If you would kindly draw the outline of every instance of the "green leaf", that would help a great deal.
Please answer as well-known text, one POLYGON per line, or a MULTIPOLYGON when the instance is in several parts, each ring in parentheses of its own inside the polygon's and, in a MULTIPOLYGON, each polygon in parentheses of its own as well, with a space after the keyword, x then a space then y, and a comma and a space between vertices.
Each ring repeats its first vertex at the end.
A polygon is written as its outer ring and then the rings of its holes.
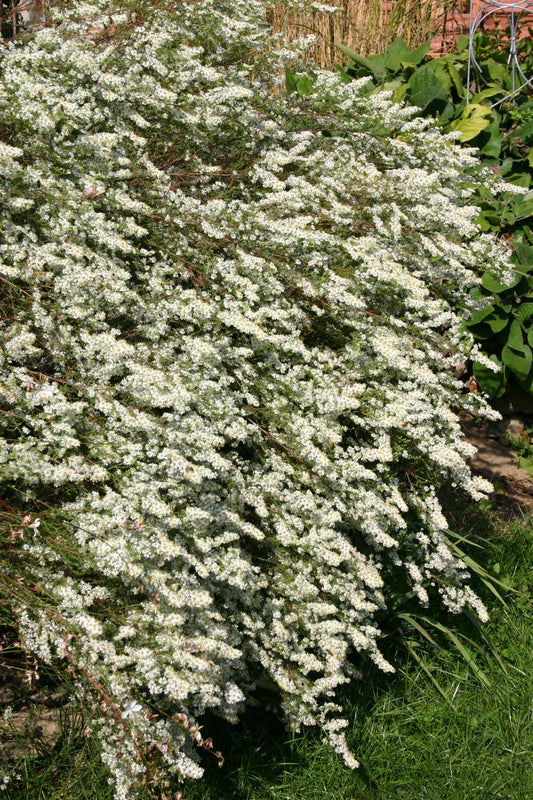
POLYGON ((394 102, 401 102, 404 100, 407 93, 409 89, 408 83, 404 83, 398 87, 394 93, 393 98, 394 102))
POLYGON ((408 61, 411 64, 419 65, 423 60, 426 55, 430 52, 431 43, 430 39, 417 48, 409 52, 409 56, 408 61))
POLYGON ((336 47, 345 55, 358 65, 364 68, 367 72, 367 73, 372 75, 379 81, 383 81, 386 77, 385 61, 383 56, 372 56, 365 58, 354 50, 342 44, 337 44, 336 47))
POLYGON ((437 690, 454 712, 457 710, 442 687, 438 682, 431 671, 426 665, 423 660, 416 652, 415 648, 418 644, 412 640, 407 640, 407 646, 409 654, 413 657, 419 666, 433 684, 437 690))
POLYGON ((533 148, 530 148, 528 152, 528 156, 527 157, 528 161, 528 165, 533 168, 533 148))
POLYGON ((306 75, 298 77, 296 83, 297 91, 300 96, 308 96, 313 93, 314 87, 314 83, 312 79, 306 75))
POLYGON ((517 381, 521 388, 533 396, 533 369, 528 376, 524 379, 517 378, 517 381))
POLYGON ((488 306, 475 312, 472 316, 471 320, 467 320, 465 324, 468 328, 476 325, 485 320, 489 316, 494 313, 495 309, 495 305, 488 305, 488 306))
POLYGON ((339 65, 335 63, 335 69, 337 73, 340 77, 342 83, 348 83, 352 82, 353 78, 339 65))
POLYGON ((500 372, 493 372, 487 367, 477 362, 473 362, 473 373, 479 386, 483 392, 487 393, 492 398, 496 398, 502 395, 505 389, 505 374, 501 367, 501 363, 496 356, 491 356, 491 360, 500 367, 500 372))
POLYGON ((500 84, 505 84, 510 82, 510 73, 506 66, 492 59, 487 59, 486 63, 484 64, 492 80, 500 84))
POLYGON ((529 267, 533 267, 533 247, 529 245, 525 244, 521 244, 516 246, 514 252, 517 260, 519 264, 525 266, 529 267))
POLYGON ((425 95, 442 99, 447 101, 448 95, 444 87, 439 81, 431 64, 425 64, 415 71, 409 80, 413 102, 423 108, 427 105, 427 102, 423 104, 415 98, 421 98, 425 95))
POLYGON ((497 309, 497 313, 491 317, 487 318, 486 322, 489 326, 493 333, 497 334, 504 330, 507 326, 509 322, 509 312, 504 309, 497 309))
POLYGON ((521 324, 518 320, 514 320, 509 331, 507 342, 507 345, 518 352, 522 351, 524 347, 523 337, 521 324))
POLYGON ((454 118, 455 108, 453 104, 449 102, 447 102, 444 108, 440 114, 440 122, 445 123, 454 118))
POLYGON ((448 71, 450 75, 451 79, 459 97, 463 99, 466 95, 466 89, 462 81, 459 73, 453 63, 449 62, 448 65, 448 71))
MULTIPOLYGON (((523 323, 529 321, 533 321, 533 302, 526 302, 519 304, 515 311, 516 319, 523 323)), ((530 337, 533 336, 531 330, 528 335, 528 340, 529 344, 533 346, 533 342, 530 341, 530 337)))
POLYGON ((525 219, 533 215, 533 199, 525 200, 521 199, 521 200, 513 202, 513 210, 516 221, 520 220, 525 219))
POLYGON ((502 87, 490 87, 479 92, 474 95, 470 98, 471 103, 479 104, 483 100, 492 98, 498 95, 502 94, 502 87))
POLYGON ((402 62, 407 60, 407 56, 409 55, 409 51, 403 38, 399 37, 393 41, 386 53, 384 55, 384 63, 386 68, 395 72, 400 70, 402 66, 402 62))
POLYGON ((533 477, 533 457, 519 457, 519 467, 527 472, 531 476, 533 477))
POLYGON ((285 68, 285 80, 286 90, 287 94, 291 94, 297 91, 296 82, 296 75, 289 68, 285 68))
POLYGON ((441 623, 434 619, 420 615, 402 613, 397 616, 405 620, 422 633, 427 638, 431 638, 423 626, 417 622, 417 618, 422 620, 426 623, 438 630, 450 639, 465 661, 470 667, 476 676, 486 688, 491 688, 492 684, 477 664, 472 654, 469 650, 461 641, 456 633, 441 623))
POLYGON ((436 78, 446 91, 449 95, 453 82, 448 68, 448 64, 439 60, 433 61, 431 65, 433 69, 436 78))
POLYGON ((412 103, 422 109, 427 115, 431 109, 438 111, 445 108, 447 104, 447 94, 444 88, 439 84, 436 83, 423 90, 412 95, 412 103))
POLYGON ((451 123, 451 129, 455 131, 460 131, 461 135, 460 140, 462 142, 470 141, 478 136, 480 132, 484 130, 490 126, 490 122, 491 110, 485 106, 475 104, 471 104, 465 108, 461 118, 451 123))
POLYGON ((511 284, 502 284, 493 277, 490 273, 487 272, 482 275, 482 286, 492 293, 499 293, 507 290, 518 283, 522 276, 517 276, 511 284))
POLYGON ((512 169, 513 161, 511 158, 504 158, 501 163, 501 176, 505 175, 512 169))
POLYGON ((533 144, 533 119, 527 122, 516 130, 512 132, 511 136, 521 138, 525 143, 530 145, 533 144))
POLYGON ((487 143, 481 148, 481 152, 489 158, 498 158, 500 155, 502 147, 502 141, 499 124, 498 124, 497 120, 493 120, 488 129, 490 137, 487 143))
POLYGON ((533 356, 531 348, 527 345, 523 345, 520 351, 505 344, 502 350, 502 358, 503 362, 520 380, 526 380, 530 372, 533 360, 533 356))
POLYGON ((526 188, 529 188, 531 181, 531 176, 526 173, 507 173, 507 179, 516 185, 526 188))

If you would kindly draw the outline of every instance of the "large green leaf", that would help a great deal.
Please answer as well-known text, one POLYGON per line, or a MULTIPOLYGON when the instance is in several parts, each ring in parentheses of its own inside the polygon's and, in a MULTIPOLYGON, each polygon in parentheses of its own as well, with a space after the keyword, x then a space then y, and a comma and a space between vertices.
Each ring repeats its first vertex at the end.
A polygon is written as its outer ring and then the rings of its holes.
POLYGON ((527 122, 515 131, 514 131, 512 135, 521 139, 527 144, 532 145, 533 143, 533 120, 530 120, 527 122))
POLYGON ((385 57, 380 55, 376 56, 363 57, 353 49, 341 44, 336 44, 337 48, 357 65, 364 68, 368 74, 372 75, 379 81, 386 79, 385 57))
POLYGON ((500 155, 502 147, 502 139, 500 130, 500 126, 497 120, 493 120, 487 130, 490 135, 488 142, 481 148, 481 152, 486 156, 490 158, 498 158, 500 155))
POLYGON ((515 253, 516 259, 520 265, 530 267, 528 268, 533 268, 533 247, 529 245, 523 243, 515 246, 515 253))
POLYGON ((488 306, 473 313, 472 318, 465 323, 467 327, 471 327, 477 325, 485 320, 489 316, 494 313, 496 307, 493 305, 488 305, 488 306))
POLYGON ((395 72, 400 70, 402 66, 402 62, 408 61, 409 51, 403 38, 399 37, 393 41, 386 53, 384 55, 384 63, 386 68, 395 72))
POLYGON ((311 77, 306 75, 298 76, 296 83, 297 91, 300 96, 308 96, 312 94, 314 89, 314 83, 311 77))
POLYGON ((505 374, 500 361, 496 356, 491 356, 491 360, 501 369, 497 372, 494 372, 487 367, 477 362, 473 362, 473 373, 480 388, 492 398, 496 398, 502 395, 505 389, 505 374))
POLYGON ((425 56, 430 52, 431 42, 428 40, 417 48, 409 52, 408 63, 418 65, 422 62, 425 56))
MULTIPOLYGON (((533 302, 522 302, 518 307, 515 312, 517 320, 524 324, 528 320, 533 320, 533 302)), ((528 336, 528 343, 532 344, 529 340, 529 333, 528 336)))
POLYGON ((523 335, 522 330, 522 326, 518 320, 514 320, 510 328, 507 341, 507 345, 517 352, 522 352, 524 345, 523 335))
POLYGON ((448 65, 445 61, 435 60, 431 65, 438 81, 449 95, 453 82, 449 70, 448 65))
POLYGON ((492 80, 504 86, 509 85, 510 87, 511 76, 507 66, 498 62, 493 59, 488 59, 484 65, 492 80))
POLYGON ((520 275, 514 276, 513 281, 509 284, 502 284, 488 272, 485 272, 482 277, 482 286, 492 293, 499 293, 505 291, 514 286, 520 281, 521 277, 520 275))
POLYGON ((478 104, 470 104, 465 109, 460 119, 456 120, 451 123, 450 129, 461 132, 460 141, 463 142, 470 141, 478 136, 484 130, 490 126, 491 109, 486 106, 478 104))
POLYGON ((529 197, 533 192, 529 192, 517 199, 513 203, 513 210, 515 221, 525 219, 533 215, 533 197, 529 197))
POLYGON ((509 322, 509 312, 505 309, 498 307, 495 313, 488 318, 485 321, 489 326, 492 332, 495 334, 502 332, 507 326, 509 322))
POLYGON ((526 380, 531 370, 533 359, 531 348, 527 345, 523 345, 520 351, 507 345, 506 344, 502 350, 502 359, 504 364, 521 380, 526 380))
POLYGON ((409 79, 409 83, 413 103, 423 109, 425 109, 433 102, 437 100, 443 103, 447 103, 448 95, 446 89, 438 79, 431 64, 426 64, 418 69, 409 79))

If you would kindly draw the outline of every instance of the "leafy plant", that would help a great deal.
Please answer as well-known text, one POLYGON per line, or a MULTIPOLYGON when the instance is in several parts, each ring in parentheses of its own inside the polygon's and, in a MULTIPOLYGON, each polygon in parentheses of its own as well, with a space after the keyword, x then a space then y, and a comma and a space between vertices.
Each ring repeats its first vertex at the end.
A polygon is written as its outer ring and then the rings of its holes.
MULTIPOLYGON (((480 210, 479 223, 483 229, 503 237, 514 251, 515 276, 509 285, 503 285, 488 272, 483 273, 482 288, 474 290, 474 296, 485 305, 465 324, 500 371, 494 372, 485 364, 474 363, 474 373, 481 389, 494 398, 502 397, 515 380, 523 390, 533 393, 532 347, 533 339, 533 237, 531 231, 531 219, 533 215, 533 192, 529 190, 533 176, 533 101, 527 92, 502 105, 498 101, 512 89, 512 75, 500 33, 494 35, 480 34, 475 39, 475 53, 486 77, 486 84, 467 86, 468 37, 459 37, 457 51, 425 63, 428 46, 410 52, 402 39, 397 39, 385 54, 363 58, 347 47, 339 46, 339 50, 351 61, 341 71, 345 79, 371 77, 367 92, 391 91, 394 100, 406 102, 420 108, 420 115, 436 117, 443 131, 456 131, 463 144, 478 147, 486 165, 509 185, 509 191, 502 186, 495 194, 493 187, 478 185, 476 200, 480 210)), ((518 46, 518 56, 526 73, 533 73, 533 45, 531 39, 523 39, 518 46)))
POLYGON ((519 454, 519 466, 526 471, 533 477, 533 432, 530 426, 525 426, 520 435, 515 436, 505 435, 512 448, 519 454))
POLYGON ((492 397, 497 398, 503 395, 508 384, 508 378, 512 375, 519 385, 528 392, 533 394, 533 247, 526 245, 519 245, 514 254, 515 269, 513 281, 509 284, 501 284, 488 272, 482 276, 481 286, 471 291, 472 296, 484 302, 482 308, 474 313, 471 319, 464 323, 474 336, 485 344, 485 351, 498 368, 498 372, 491 371, 486 365, 474 362, 473 368, 476 379, 480 387, 492 397))

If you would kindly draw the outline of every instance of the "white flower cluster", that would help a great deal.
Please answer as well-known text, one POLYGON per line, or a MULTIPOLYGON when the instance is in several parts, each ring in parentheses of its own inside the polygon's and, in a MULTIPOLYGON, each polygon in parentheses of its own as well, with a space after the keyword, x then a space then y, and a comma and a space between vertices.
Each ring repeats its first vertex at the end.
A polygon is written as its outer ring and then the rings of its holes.
MULTIPOLYGON (((446 482, 478 497, 487 487, 472 479, 457 416, 464 398, 449 366, 463 357, 455 343, 468 341, 452 308, 458 299, 466 305, 477 267, 505 269, 505 257, 490 237, 478 233, 470 206, 472 156, 383 96, 363 93, 364 82, 343 84, 334 75, 318 74, 313 96, 296 103, 275 93, 277 55, 262 55, 264 4, 247 0, 208 0, 164 6, 146 0, 109 18, 110 2, 52 5, 53 26, 2 49, 0 174, 7 201, 0 212, 0 340, 0 468, 11 497, 36 506, 42 523, 25 534, 20 554, 53 610, 20 609, 20 627, 27 646, 43 659, 65 658, 108 710, 100 720, 105 759, 115 778, 118 798, 134 797, 147 752, 183 777, 199 777, 197 717, 209 709, 234 722, 259 681, 276 685, 291 725, 318 724, 350 765, 356 764, 345 743, 342 712, 333 701, 336 689, 354 675, 358 655, 366 653, 381 670, 393 670, 379 651, 379 616, 405 580, 425 605, 439 593, 454 613, 468 604, 485 613, 472 592, 464 588, 465 570, 444 545, 445 519, 435 493, 446 482)), ((484 399, 469 397, 482 413, 484 399)))

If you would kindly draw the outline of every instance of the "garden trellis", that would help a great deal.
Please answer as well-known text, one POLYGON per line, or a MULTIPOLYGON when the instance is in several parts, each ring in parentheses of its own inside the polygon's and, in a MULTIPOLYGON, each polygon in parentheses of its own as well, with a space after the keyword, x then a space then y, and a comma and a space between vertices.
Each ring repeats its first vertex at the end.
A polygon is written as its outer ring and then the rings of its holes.
POLYGON ((507 63, 511 70, 512 84, 511 91, 490 106, 494 108, 514 98, 518 93, 533 86, 533 76, 527 76, 522 70, 518 56, 517 47, 520 36, 526 34, 519 29, 521 25, 531 25, 531 18, 533 14, 533 0, 470 0, 469 45, 468 73, 467 82, 467 101, 471 94, 471 80, 475 77, 483 81, 487 81, 483 71, 476 58, 474 50, 474 45, 476 34, 483 29, 487 21, 495 18, 506 18, 508 25, 508 37, 502 41, 502 46, 508 46, 508 59, 507 63))

